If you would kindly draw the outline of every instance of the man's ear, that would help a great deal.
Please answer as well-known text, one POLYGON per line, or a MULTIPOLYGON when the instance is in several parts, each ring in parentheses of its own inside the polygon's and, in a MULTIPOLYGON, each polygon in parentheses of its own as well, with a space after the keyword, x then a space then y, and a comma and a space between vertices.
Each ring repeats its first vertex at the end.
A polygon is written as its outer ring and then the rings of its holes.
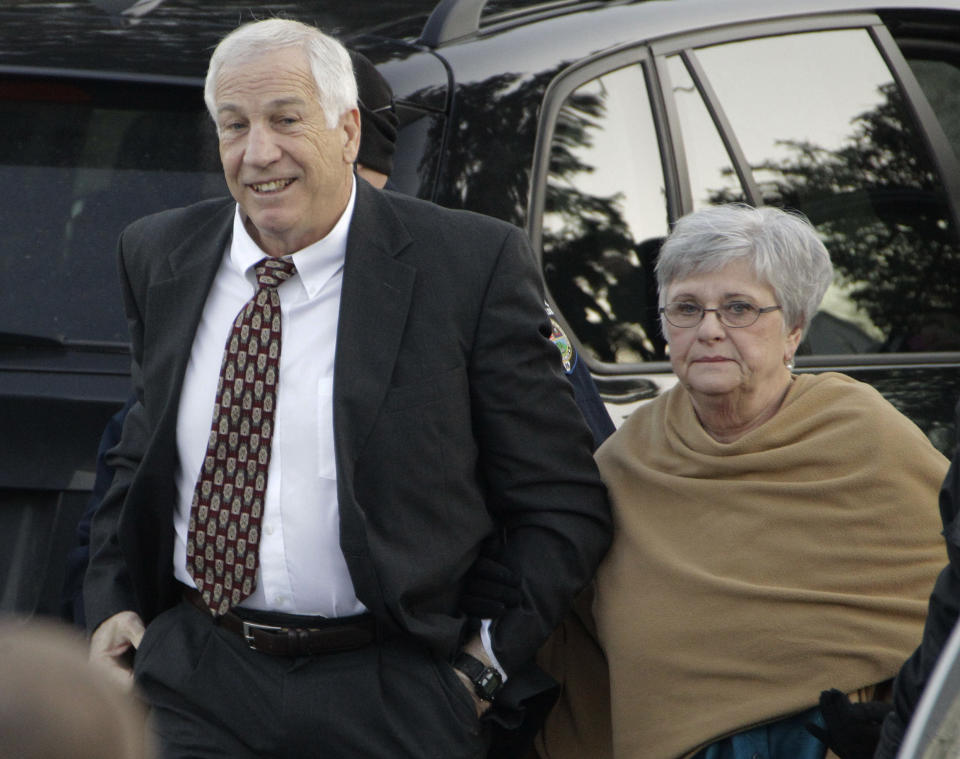
POLYGON ((361 136, 361 126, 359 110, 354 108, 345 112, 341 117, 340 124, 340 128, 343 145, 343 157, 345 162, 352 165, 356 160, 358 154, 361 136))

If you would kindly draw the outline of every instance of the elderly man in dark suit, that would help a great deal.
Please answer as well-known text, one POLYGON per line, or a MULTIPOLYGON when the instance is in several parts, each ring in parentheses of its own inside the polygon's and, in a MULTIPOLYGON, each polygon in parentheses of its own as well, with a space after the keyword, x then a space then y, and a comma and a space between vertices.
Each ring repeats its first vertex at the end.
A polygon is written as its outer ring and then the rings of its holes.
POLYGON ((93 658, 126 679, 129 654, 136 648, 135 678, 152 706, 152 721, 168 756, 480 757, 486 748, 485 712, 493 701, 493 717, 511 689, 522 695, 528 661, 592 575, 610 540, 606 498, 590 455, 591 439, 557 363, 533 258, 521 232, 494 220, 375 190, 352 173, 360 134, 355 83, 345 49, 312 27, 276 19, 243 26, 223 40, 211 58, 205 97, 217 125, 221 155, 233 201, 209 201, 142 219, 123 232, 119 248, 137 399, 110 459, 118 474, 93 524, 92 555, 84 589, 93 658), (456 609, 463 580, 486 538, 498 534, 504 545, 500 559, 520 580, 521 601, 476 631, 456 609))

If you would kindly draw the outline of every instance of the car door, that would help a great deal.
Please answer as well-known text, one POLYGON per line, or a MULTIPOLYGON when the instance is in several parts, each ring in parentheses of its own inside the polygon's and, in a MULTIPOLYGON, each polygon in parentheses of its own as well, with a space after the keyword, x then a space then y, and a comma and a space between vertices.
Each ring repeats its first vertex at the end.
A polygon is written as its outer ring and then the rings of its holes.
POLYGON ((960 392, 960 247, 958 201, 956 53, 943 31, 956 18, 924 16, 925 25, 906 15, 829 15, 741 25, 654 40, 570 67, 548 89, 538 150, 538 189, 532 204, 532 235, 541 254, 544 276, 556 307, 589 363, 615 420, 674 382, 658 323, 653 269, 659 244, 675 218, 708 204, 736 201, 796 209, 811 218, 830 250, 837 274, 798 354, 798 371, 840 370, 872 384, 927 432, 934 444, 946 453, 956 441, 951 412, 960 392))

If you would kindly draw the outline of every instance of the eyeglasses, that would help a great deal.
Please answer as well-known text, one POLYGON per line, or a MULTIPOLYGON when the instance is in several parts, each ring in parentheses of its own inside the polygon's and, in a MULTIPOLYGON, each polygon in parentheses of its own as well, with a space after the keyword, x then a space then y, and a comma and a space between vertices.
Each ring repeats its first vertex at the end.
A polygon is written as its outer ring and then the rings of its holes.
POLYGON ((724 304, 717 308, 706 308, 695 302, 680 301, 671 303, 658 310, 671 325, 680 328, 688 328, 696 326, 703 320, 706 312, 715 312, 720 322, 730 328, 741 328, 753 325, 763 314, 782 309, 781 305, 776 305, 762 308, 745 301, 732 301, 724 304))

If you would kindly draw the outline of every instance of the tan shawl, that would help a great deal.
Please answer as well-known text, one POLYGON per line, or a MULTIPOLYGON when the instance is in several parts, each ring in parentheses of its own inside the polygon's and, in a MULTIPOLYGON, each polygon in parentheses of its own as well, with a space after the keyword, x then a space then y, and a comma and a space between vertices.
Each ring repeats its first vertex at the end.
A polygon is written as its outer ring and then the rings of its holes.
POLYGON ((613 739, 616 759, 658 759, 682 756, 725 735, 815 705, 821 690, 834 687, 846 692, 892 677, 920 641, 929 593, 946 557, 941 538, 936 497, 948 463, 918 428, 867 385, 836 373, 797 376, 776 416, 731 444, 716 443, 700 426, 686 391, 679 386, 639 410, 598 450, 597 459, 609 489, 615 517, 615 541, 597 576, 596 623, 610 669, 613 739))

